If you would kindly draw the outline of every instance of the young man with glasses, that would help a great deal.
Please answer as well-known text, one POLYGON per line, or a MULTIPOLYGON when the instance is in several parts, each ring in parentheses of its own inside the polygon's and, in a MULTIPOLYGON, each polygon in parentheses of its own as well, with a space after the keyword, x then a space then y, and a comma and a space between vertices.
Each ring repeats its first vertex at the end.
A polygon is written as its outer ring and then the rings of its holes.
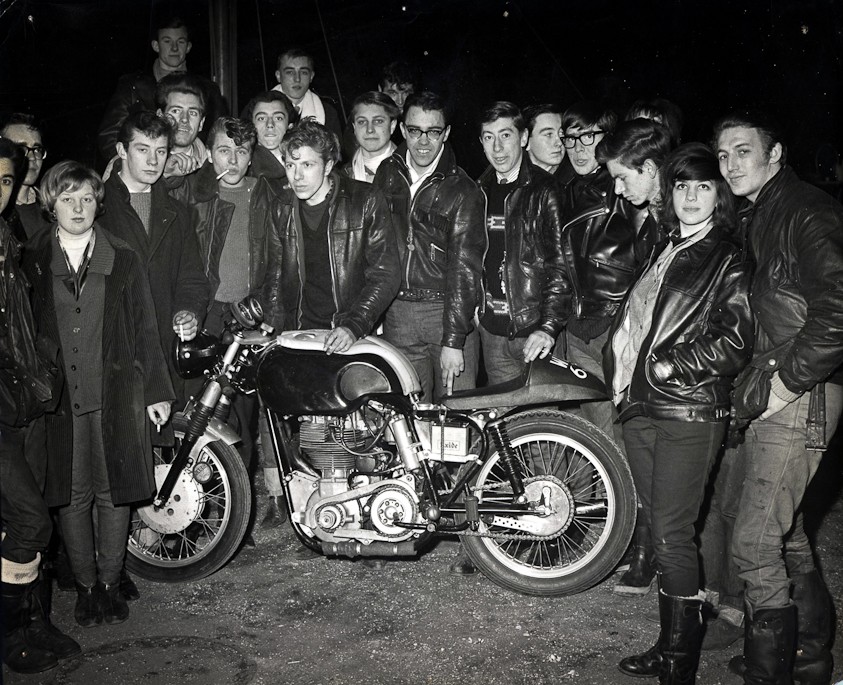
POLYGON ((473 322, 475 309, 479 303, 483 257, 486 246, 484 223, 484 198, 478 187, 457 164, 453 151, 446 142, 450 133, 444 103, 432 92, 411 95, 406 102, 401 130, 406 141, 378 169, 373 183, 386 194, 395 225, 401 260, 401 285, 397 298, 387 312, 383 336, 406 354, 421 378, 424 401, 430 402, 455 390, 473 388, 476 382, 478 337, 473 322))
POLYGON ((48 229, 50 224, 43 215, 38 200, 38 191, 36 185, 39 179, 47 153, 43 140, 40 127, 33 116, 25 113, 13 113, 6 116, 0 123, 0 136, 20 145, 26 153, 26 173, 18 188, 14 203, 8 212, 8 223, 19 242, 25 242, 39 232, 48 229))
MULTIPOLYGON (((563 217, 563 241, 567 274, 572 290, 566 317, 565 333, 560 340, 561 352, 571 361, 602 380, 602 349, 606 341, 608 330, 624 296, 634 281, 639 264, 633 206, 626 199, 613 193, 614 181, 606 168, 597 161, 595 149, 604 136, 612 132, 617 122, 616 114, 596 103, 585 101, 571 106, 562 115, 563 141, 576 176, 567 189, 563 217)), ((583 403, 580 409, 583 416, 622 444, 619 427, 614 425, 614 405, 609 400, 583 403)))

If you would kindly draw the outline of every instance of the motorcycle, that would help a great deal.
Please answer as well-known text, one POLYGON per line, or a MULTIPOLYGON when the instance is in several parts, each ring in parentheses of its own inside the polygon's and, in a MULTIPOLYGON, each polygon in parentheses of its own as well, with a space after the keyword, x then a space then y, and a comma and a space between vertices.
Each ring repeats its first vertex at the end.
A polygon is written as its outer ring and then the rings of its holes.
POLYGON ((442 535, 458 535, 470 559, 485 576, 504 588, 528 595, 561 596, 582 592, 604 579, 617 565, 631 539, 636 513, 636 497, 629 467, 615 443, 594 425, 556 407, 606 397, 603 383, 576 366, 554 357, 532 361, 519 379, 499 385, 454 393, 435 404, 420 401, 421 386, 413 367, 398 349, 378 337, 363 337, 343 353, 327 355, 322 348, 328 331, 306 330, 279 333, 263 323, 260 304, 251 297, 232 307, 233 318, 220 341, 205 334, 177 345, 176 366, 183 377, 205 376, 203 388, 174 419, 176 446, 155 450, 156 495, 152 503, 133 511, 126 566, 142 578, 165 582, 194 581, 217 571, 235 554, 246 532, 252 504, 248 474, 234 445, 241 439, 226 419, 237 393, 257 393, 265 426, 262 448, 276 455, 291 524, 301 544, 330 557, 416 557, 442 535))

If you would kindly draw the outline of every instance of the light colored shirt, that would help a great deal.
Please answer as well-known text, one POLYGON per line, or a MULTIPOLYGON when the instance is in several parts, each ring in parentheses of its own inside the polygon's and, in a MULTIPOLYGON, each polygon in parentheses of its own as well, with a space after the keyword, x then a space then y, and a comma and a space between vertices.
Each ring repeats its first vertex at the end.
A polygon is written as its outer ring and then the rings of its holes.
POLYGON ((439 153, 431 164, 426 167, 424 171, 420 173, 415 170, 411 163, 411 159, 409 151, 406 154, 406 162, 409 170, 411 182, 410 189, 411 201, 416 193, 426 179, 433 174, 439 163, 444 150, 444 145, 439 153))

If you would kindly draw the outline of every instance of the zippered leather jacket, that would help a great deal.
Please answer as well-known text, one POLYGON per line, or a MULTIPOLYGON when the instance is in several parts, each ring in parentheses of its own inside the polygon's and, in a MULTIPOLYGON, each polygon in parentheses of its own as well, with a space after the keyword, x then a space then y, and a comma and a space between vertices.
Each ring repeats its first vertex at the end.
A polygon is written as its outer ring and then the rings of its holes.
POLYGON ((752 284, 751 305, 757 324, 755 355, 761 356, 781 346, 788 350, 781 362, 778 375, 785 386, 794 393, 801 393, 826 380, 843 362, 843 207, 824 192, 800 180, 790 168, 784 167, 762 188, 755 202, 741 212, 742 221, 749 221, 749 239, 756 266, 752 284))
MULTIPOLYGON (((187 177, 180 185, 170 190, 170 194, 187 206, 191 225, 197 234, 204 271, 210 286, 210 302, 214 301, 220 284, 219 267, 220 259, 235 208, 234 204, 221 199, 213 167, 209 162, 195 173, 187 177)), ((249 231, 250 295, 260 297, 267 271, 267 248, 272 226, 277 223, 280 212, 280 199, 282 188, 280 181, 259 177, 250 198, 249 231)))
POLYGON ((566 205, 562 228, 564 253, 571 291, 569 319, 610 319, 617 311, 621 302, 634 281, 640 267, 660 238, 655 222, 644 222, 639 233, 635 230, 634 207, 627 201, 613 193, 613 181, 606 168, 601 168, 592 177, 575 179, 568 187, 566 205))
MULTIPOLYGON (((535 326, 555 339, 563 328, 570 297, 570 287, 566 275, 562 249, 561 200, 558 183, 552 176, 530 163, 525 154, 516 180, 505 202, 505 226, 506 258, 505 262, 506 296, 510 314, 509 337, 515 337, 519 331, 535 326)), ((477 181, 484 193, 489 186, 498 182, 494 167, 489 167, 477 181)))
MULTIPOLYGON (((677 253, 668 267, 658 292, 650 329, 642 343, 626 396, 620 407, 620 420, 642 415, 657 419, 714 422, 729 416, 731 381, 750 360, 753 346, 753 319, 749 304, 751 262, 742 258, 740 249, 719 227, 713 227, 705 237, 677 253)), ((609 331, 608 342, 604 350, 604 372, 610 385, 615 377, 615 353, 616 337, 625 317, 628 295, 609 331)), ((662 250, 657 248, 649 261, 650 266, 662 250)))
POLYGON ((438 300, 444 302, 442 346, 463 349, 467 334, 472 330, 474 311, 480 302, 483 259, 486 247, 484 194, 457 164, 452 150, 446 142, 436 170, 423 183, 411 202, 410 195, 410 174, 405 159, 408 148, 403 144, 379 166, 373 185, 384 193, 395 225, 401 266, 401 279, 398 298, 409 300, 438 300))
MULTIPOLYGON (((330 177, 334 185, 328 205, 328 241, 333 296, 336 309, 333 325, 346 327, 358 338, 371 332, 382 314, 395 297, 400 282, 398 250, 389 211, 383 195, 369 184, 356 181, 334 170, 330 177)), ((302 224, 299 209, 299 200, 289 188, 285 188, 279 214, 270 233, 268 272, 261 299, 267 322, 281 330, 295 330, 300 327, 303 285, 305 281, 302 224)))

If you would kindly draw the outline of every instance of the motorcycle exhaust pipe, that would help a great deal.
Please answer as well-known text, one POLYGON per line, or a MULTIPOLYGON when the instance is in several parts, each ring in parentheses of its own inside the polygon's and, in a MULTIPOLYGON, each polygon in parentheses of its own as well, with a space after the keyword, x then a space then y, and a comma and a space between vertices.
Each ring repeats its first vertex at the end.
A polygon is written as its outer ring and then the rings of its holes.
POLYGON ((407 541, 396 543, 378 541, 368 544, 352 541, 345 541, 337 543, 321 542, 322 550, 325 555, 351 558, 364 557, 415 557, 418 553, 414 542, 407 541))

